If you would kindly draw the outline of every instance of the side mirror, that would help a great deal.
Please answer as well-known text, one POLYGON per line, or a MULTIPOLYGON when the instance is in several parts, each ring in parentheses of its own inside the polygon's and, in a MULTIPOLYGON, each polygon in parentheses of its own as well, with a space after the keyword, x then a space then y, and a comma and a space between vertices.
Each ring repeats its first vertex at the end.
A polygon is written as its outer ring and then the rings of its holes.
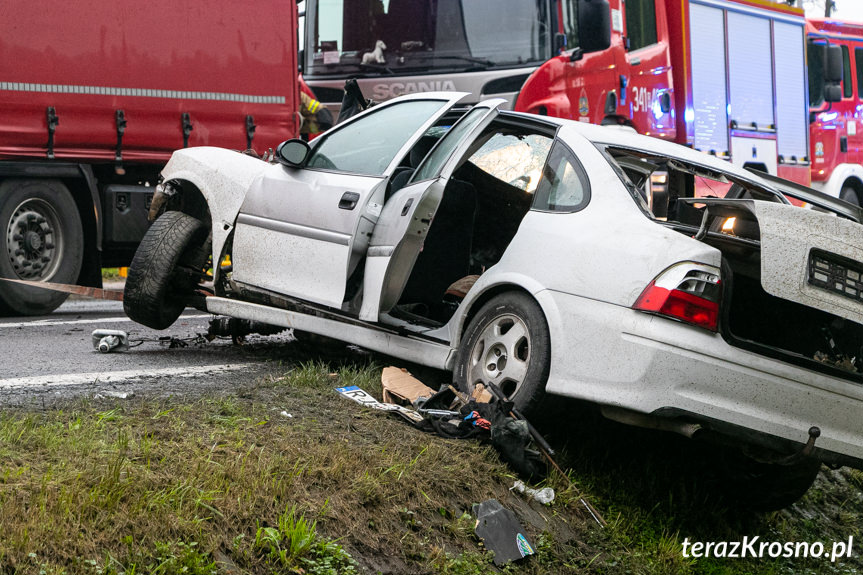
POLYGON ((579 46, 584 54, 609 49, 611 42, 611 21, 610 8, 608 0, 578 0, 578 32, 579 46))
POLYGON ((304 49, 300 49, 297 56, 298 70, 299 73, 302 74, 304 70, 304 49))
POLYGON ((295 168, 300 168, 304 167, 308 159, 311 148, 308 143, 300 139, 291 139, 279 144, 276 150, 276 158, 278 162, 284 165, 295 168))
POLYGON ((829 84, 824 87, 824 100, 830 103, 842 101, 842 90, 841 85, 837 84, 829 84))
POLYGON ((843 56, 841 46, 837 45, 828 45, 826 51, 825 74, 825 81, 828 83, 840 83, 843 79, 843 56))

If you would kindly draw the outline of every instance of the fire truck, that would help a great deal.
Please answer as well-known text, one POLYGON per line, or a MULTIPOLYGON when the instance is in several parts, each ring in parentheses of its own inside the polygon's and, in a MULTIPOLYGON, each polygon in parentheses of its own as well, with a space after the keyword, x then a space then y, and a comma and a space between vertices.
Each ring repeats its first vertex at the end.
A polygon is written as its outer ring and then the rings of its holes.
MULTIPOLYGON (((611 30, 610 43, 605 49, 588 52, 580 48, 580 38, 567 36, 567 49, 542 65, 529 77, 518 96, 514 109, 593 123, 627 126, 643 134, 671 140, 747 167, 758 169, 807 185, 810 181, 809 130, 806 59, 806 22, 802 9, 762 0, 594 0, 610 9, 611 30)), ((592 26, 606 26, 598 19, 592 26)))
POLYGON ((809 67, 810 129, 812 168, 812 186, 831 195, 859 205, 863 204, 863 115, 863 25, 820 19, 810 19, 807 24, 809 67))
MULTIPOLYGON (((101 268, 127 265, 147 227, 147 210, 161 168, 176 148, 207 145, 262 151, 298 134, 296 3, 279 0, 231 1, 156 0, 138 3, 80 0, 61 9, 54 3, 41 0, 5 0, 0 35, 0 277, 101 287, 101 268)), ((43 314, 62 304, 66 294, 0 281, 0 314, 43 314)))

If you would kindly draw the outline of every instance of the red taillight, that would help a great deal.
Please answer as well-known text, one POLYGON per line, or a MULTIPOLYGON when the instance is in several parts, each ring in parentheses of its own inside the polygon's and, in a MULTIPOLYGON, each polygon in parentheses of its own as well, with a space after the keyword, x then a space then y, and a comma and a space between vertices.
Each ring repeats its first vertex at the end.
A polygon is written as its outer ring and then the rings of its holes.
POLYGON ((669 289, 657 286, 654 281, 647 286, 633 306, 633 309, 659 314, 713 331, 717 331, 719 310, 719 303, 678 289, 669 289))

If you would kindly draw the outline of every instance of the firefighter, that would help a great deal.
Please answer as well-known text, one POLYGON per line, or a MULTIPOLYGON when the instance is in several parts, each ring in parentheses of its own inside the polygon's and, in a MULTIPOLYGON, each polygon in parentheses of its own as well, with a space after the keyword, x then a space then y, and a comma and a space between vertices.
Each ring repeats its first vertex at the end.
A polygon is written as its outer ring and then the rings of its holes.
POLYGON ((320 102, 307 94, 301 90, 300 93, 300 110, 302 121, 300 132, 303 139, 308 141, 333 126, 332 114, 326 108, 322 107, 320 102))

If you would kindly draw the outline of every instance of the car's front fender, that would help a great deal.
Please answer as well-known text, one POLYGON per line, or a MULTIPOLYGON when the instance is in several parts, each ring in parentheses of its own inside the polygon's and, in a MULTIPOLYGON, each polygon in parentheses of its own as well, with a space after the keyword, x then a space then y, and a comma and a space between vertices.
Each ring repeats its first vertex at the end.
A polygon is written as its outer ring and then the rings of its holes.
POLYGON ((197 147, 175 151, 162 173, 163 181, 185 181, 195 186, 202 194, 207 204, 212 222, 212 236, 214 261, 220 257, 226 241, 233 229, 238 213, 252 182, 267 169, 273 166, 256 158, 226 149, 211 147, 197 147))

